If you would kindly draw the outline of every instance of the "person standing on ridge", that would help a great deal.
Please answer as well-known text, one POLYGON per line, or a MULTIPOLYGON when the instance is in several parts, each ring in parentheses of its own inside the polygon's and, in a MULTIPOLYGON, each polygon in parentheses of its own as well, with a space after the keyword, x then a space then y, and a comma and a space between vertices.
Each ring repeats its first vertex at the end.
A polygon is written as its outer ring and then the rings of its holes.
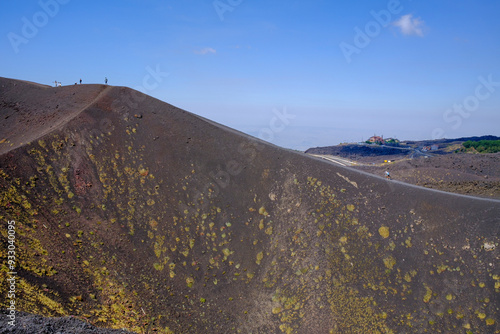
POLYGON ((109 78, 105 77, 105 82, 106 86, 108 83, 108 79, 109 78))
POLYGON ((79 82, 81 83, 79 84, 82 84, 82 80, 81 77, 79 82))

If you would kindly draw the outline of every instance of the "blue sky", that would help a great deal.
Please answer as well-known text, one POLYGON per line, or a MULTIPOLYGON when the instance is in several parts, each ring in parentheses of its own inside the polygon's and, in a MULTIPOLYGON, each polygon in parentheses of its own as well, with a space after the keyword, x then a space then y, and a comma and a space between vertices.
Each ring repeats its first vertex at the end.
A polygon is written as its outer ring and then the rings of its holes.
POLYGON ((452 138, 484 134, 500 135, 500 2, 496 0, 384 1, 365 0, 348 2, 319 0, 300 1, 222 0, 112 0, 108 1, 80 0, 3 1, 0 8, 0 76, 51 84, 56 80, 65 84, 75 84, 81 77, 84 83, 103 83, 106 76, 111 85, 132 87, 179 107, 282 146, 298 150, 366 139, 374 134, 407 139, 452 138))

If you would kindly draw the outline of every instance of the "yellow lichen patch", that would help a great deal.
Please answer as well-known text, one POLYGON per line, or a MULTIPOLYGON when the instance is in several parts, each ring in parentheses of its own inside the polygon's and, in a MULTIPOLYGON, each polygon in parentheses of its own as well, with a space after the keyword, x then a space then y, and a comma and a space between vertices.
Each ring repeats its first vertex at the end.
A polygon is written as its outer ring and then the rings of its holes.
POLYGON ((157 230, 158 222, 154 220, 152 220, 149 222, 149 226, 150 225, 152 229, 157 230))
POLYGON ((423 300, 426 303, 428 303, 432 297, 432 290, 426 285, 424 285, 426 290, 426 294, 424 295, 423 300))
POLYGON ((231 251, 227 248, 225 248, 224 250, 223 248, 224 259, 227 259, 230 255, 234 253, 235 252, 231 251))
MULTIPOLYGON (((138 332, 137 321, 138 323, 137 314, 125 313, 131 309, 136 309, 137 305, 134 300, 135 299, 130 290, 125 287, 126 285, 114 281, 106 267, 102 267, 97 270, 88 269, 87 273, 94 275, 94 284, 100 291, 98 299, 102 301, 102 303, 98 304, 95 309, 91 310, 90 313, 95 315, 100 322, 112 323, 119 328, 126 327, 138 332)), ((145 284, 146 289, 149 287, 145 284)))
POLYGON ((409 238, 405 240, 406 247, 410 248, 411 247, 412 247, 411 239, 412 239, 410 236, 409 238))
POLYGON ((384 238, 388 238, 390 234, 389 227, 383 226, 381 226, 378 231, 379 231, 379 234, 384 238))
POLYGON ((264 255, 263 252, 259 252, 256 257, 256 263, 260 265, 261 261, 262 260, 264 255))
POLYGON ((266 234, 271 235, 273 232, 273 227, 271 226, 267 228, 265 232, 266 234))
POLYGON ((351 204, 349 204, 348 206, 347 204, 347 209, 348 211, 353 212, 355 208, 355 206, 351 204))
POLYGON ((286 324, 281 324, 279 328, 280 328, 280 330, 284 333, 289 334, 293 333, 293 329, 289 326, 286 324))
POLYGON ((383 259, 384 264, 388 269, 392 270, 392 269, 396 263, 396 261, 395 259, 391 254, 383 259))
POLYGON ((277 314, 281 312, 282 310, 282 308, 280 307, 275 307, 272 309, 272 313, 275 314, 277 314))
POLYGON ((43 292, 23 279, 18 280, 19 289, 22 293, 22 298, 18 298, 16 301, 16 310, 19 305, 20 310, 21 309, 29 310, 34 313, 41 313, 54 316, 57 315, 67 315, 62 305, 48 296, 43 292))
POLYGON ((163 236, 158 236, 156 237, 156 241, 154 244, 154 252, 157 258, 160 258, 162 253, 165 253, 166 251, 166 247, 162 247, 164 243, 165 237, 163 236))
MULTIPOLYGON (((357 330, 351 333, 389 333, 385 323, 385 318, 376 313, 373 308, 374 302, 371 298, 364 297, 356 290, 351 288, 347 288, 339 284, 329 289, 328 298, 333 317, 335 318, 339 328, 356 328, 357 330)), ((334 331, 334 333, 340 333, 340 331, 334 331)))
POLYGON ((495 324, 495 320, 491 318, 487 318, 489 319, 486 319, 486 324, 489 326, 491 326, 495 324))
POLYGON ((259 228, 260 230, 264 229, 264 221, 262 218, 259 223, 259 228))
POLYGON ((266 211, 265 207, 262 206, 259 210, 259 214, 263 215, 264 216, 268 216, 268 212, 266 211))
POLYGON ((194 284, 195 280, 194 282, 194 278, 190 277, 186 278, 186 283, 189 288, 191 288, 194 284))
POLYGON ((437 268, 437 273, 439 274, 447 270, 448 268, 449 270, 449 266, 447 265, 441 264, 443 265, 439 265, 437 268))

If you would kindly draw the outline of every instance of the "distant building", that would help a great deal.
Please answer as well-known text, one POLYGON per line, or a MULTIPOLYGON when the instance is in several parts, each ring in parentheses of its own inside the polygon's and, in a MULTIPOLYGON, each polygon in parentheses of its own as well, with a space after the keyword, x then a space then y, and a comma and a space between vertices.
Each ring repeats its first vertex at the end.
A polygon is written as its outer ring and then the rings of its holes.
POLYGON ((374 143, 385 144, 385 140, 382 137, 378 136, 373 136, 368 139, 368 140, 370 143, 374 143))
POLYGON ((431 151, 435 151, 439 149, 439 146, 435 144, 434 144, 430 146, 425 146, 420 149, 424 152, 431 151))

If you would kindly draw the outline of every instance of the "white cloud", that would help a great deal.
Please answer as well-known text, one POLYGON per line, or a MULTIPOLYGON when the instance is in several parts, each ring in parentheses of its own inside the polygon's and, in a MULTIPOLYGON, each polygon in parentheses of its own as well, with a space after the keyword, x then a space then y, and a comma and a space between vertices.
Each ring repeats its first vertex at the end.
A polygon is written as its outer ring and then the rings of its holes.
POLYGON ((424 35, 423 31, 424 23, 420 18, 413 18, 413 14, 409 14, 402 16, 400 19, 393 22, 393 25, 400 28, 401 29, 401 33, 405 35, 416 35, 421 37, 425 36, 424 35))
POLYGON ((216 50, 212 48, 206 47, 208 48, 204 48, 200 50, 196 50, 195 53, 196 54, 203 55, 212 54, 216 54, 216 50))

